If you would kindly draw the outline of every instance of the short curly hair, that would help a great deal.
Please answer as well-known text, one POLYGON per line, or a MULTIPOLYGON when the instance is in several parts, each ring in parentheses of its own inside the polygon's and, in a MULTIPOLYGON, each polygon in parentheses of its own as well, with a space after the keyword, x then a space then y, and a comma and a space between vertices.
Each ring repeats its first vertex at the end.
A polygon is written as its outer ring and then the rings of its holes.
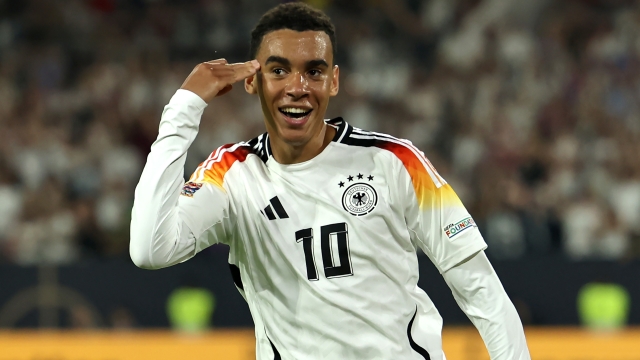
POLYGON ((251 33, 250 50, 250 58, 254 59, 265 35, 273 31, 284 29, 288 29, 301 32, 304 31, 321 31, 326 33, 331 41, 333 56, 335 58, 337 52, 335 32, 335 28, 329 17, 321 11, 301 2, 292 2, 278 5, 265 13, 260 19, 251 33))

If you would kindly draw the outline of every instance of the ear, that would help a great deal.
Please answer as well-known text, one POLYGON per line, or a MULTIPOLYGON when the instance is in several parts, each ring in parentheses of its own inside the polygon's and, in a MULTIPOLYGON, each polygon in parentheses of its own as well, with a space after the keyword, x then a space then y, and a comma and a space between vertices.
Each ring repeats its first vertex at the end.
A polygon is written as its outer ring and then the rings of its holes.
POLYGON ((339 69, 338 65, 335 65, 332 70, 333 72, 333 77, 331 83, 330 96, 335 96, 338 94, 339 88, 339 69))
POLYGON ((257 94, 257 79, 258 73, 255 74, 245 79, 244 84, 245 89, 247 93, 252 94, 252 95, 257 94))

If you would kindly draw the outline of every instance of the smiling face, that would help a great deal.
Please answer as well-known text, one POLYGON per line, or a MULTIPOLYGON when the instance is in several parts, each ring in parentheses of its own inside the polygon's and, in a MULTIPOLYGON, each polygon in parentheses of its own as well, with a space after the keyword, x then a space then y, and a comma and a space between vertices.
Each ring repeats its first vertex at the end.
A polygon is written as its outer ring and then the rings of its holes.
POLYGON ((250 93, 259 95, 267 129, 274 145, 287 145, 297 148, 304 147, 318 139, 322 142, 324 135, 324 118, 330 97, 337 95, 339 68, 333 65, 332 46, 328 35, 321 31, 298 31, 283 29, 267 33, 261 43, 256 58, 261 66, 260 72, 245 81, 245 88, 250 93))

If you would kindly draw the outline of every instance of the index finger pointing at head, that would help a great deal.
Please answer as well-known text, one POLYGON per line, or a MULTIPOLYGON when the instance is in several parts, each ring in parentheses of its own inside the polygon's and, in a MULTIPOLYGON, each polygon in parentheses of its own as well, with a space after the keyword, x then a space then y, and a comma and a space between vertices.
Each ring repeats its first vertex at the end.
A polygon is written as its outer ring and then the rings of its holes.
POLYGON ((235 81, 239 81, 244 79, 255 74, 260 67, 260 64, 256 60, 252 60, 244 63, 237 63, 229 65, 234 71, 235 81))

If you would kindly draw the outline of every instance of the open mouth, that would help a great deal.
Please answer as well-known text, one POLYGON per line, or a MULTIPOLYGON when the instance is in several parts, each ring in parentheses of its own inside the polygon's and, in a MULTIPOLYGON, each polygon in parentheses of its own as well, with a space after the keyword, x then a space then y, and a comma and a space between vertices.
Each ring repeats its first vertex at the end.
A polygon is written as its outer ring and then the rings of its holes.
POLYGON ((293 108, 291 107, 282 107, 284 108, 279 108, 279 111, 284 115, 292 119, 300 119, 304 118, 309 115, 312 111, 312 109, 293 108))

